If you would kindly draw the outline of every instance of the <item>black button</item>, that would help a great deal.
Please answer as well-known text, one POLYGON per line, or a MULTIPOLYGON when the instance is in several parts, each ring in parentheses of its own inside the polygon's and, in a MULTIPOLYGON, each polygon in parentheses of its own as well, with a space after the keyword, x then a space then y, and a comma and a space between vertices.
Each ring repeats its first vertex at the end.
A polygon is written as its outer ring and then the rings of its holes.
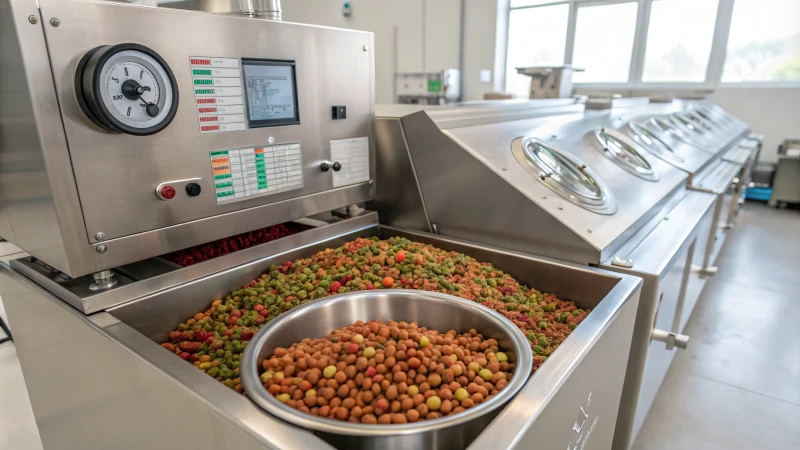
POLYGON ((346 106, 332 106, 332 118, 333 120, 337 120, 346 119, 346 106))
POLYGON ((330 169, 330 164, 326 162, 322 162, 320 165, 320 167, 321 171, 326 172, 330 169))
POLYGON ((342 167, 340 163, 338 162, 334 162, 333 165, 333 170, 335 171, 339 171, 341 168, 342 167))
POLYGON ((186 190, 187 194, 191 197, 194 197, 200 195, 201 191, 201 187, 199 184, 195 183, 190 183, 186 185, 186 190))

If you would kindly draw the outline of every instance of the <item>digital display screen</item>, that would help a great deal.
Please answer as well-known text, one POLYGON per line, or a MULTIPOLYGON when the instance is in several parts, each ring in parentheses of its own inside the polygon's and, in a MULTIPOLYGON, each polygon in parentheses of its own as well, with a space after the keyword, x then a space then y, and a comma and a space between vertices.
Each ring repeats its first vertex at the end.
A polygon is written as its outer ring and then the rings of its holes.
POLYGON ((247 104, 249 128, 296 124, 300 123, 299 118, 294 61, 288 61, 249 59, 242 58, 247 104))

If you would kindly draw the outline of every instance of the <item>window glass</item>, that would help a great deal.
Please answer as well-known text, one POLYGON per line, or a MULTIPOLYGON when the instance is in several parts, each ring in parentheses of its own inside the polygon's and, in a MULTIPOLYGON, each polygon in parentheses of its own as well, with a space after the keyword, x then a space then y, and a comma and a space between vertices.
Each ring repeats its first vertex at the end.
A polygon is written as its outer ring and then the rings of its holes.
POLYGON ((510 7, 513 8, 530 6, 539 5, 550 3, 555 3, 562 0, 510 0, 510 7))
POLYGON ((800 0, 735 0, 734 9, 722 79, 723 82, 773 81, 800 81, 800 0))
POLYGON ((705 82, 715 26, 718 0, 654 0, 651 6, 649 26, 646 47, 642 81, 649 82, 705 82))
POLYGON ((573 59, 573 66, 585 69, 585 72, 577 72, 572 76, 575 82, 628 82, 637 17, 638 3, 632 2, 578 8, 573 59))
POLYGON ((564 60, 569 10, 569 4, 556 5, 515 10, 510 11, 508 35, 508 42, 506 76, 506 91, 522 97, 528 97, 531 78, 517 73, 516 67, 551 65, 562 65, 564 60))

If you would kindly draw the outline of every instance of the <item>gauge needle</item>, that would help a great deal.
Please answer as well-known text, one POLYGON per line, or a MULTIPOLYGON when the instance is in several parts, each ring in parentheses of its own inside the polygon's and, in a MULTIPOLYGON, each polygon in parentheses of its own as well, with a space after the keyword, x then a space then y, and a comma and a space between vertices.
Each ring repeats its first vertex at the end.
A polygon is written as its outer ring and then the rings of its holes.
POLYGON ((140 105, 144 107, 146 114, 150 117, 154 117, 158 115, 161 109, 155 104, 144 99, 141 95, 145 92, 149 92, 152 90, 147 86, 141 86, 143 92, 139 95, 139 99, 144 103, 140 105))

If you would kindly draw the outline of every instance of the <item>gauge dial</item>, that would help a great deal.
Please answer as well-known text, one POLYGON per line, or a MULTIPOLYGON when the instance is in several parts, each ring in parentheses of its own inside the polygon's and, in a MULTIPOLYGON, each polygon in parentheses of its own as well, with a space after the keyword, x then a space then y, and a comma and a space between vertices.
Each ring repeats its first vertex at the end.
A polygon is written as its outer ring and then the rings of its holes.
POLYGON ((178 94, 177 85, 173 74, 166 62, 153 50, 137 44, 121 44, 110 46, 100 46, 86 53, 78 64, 75 83, 77 99, 87 117, 94 123, 107 131, 120 132, 136 135, 148 135, 156 133, 165 128, 175 116, 178 104, 178 94))

